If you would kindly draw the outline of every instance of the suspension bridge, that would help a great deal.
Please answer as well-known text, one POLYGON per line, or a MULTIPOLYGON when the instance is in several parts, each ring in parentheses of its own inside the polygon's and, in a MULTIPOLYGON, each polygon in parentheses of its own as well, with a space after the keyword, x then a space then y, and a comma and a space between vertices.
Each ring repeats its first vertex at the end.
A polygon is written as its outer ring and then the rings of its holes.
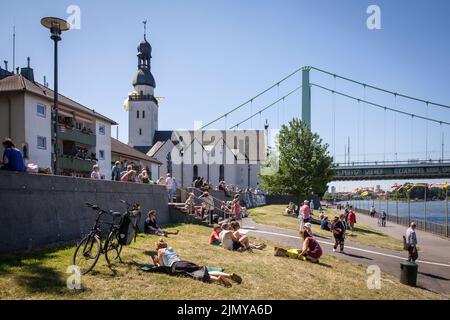
MULTIPOLYGON (((450 157, 445 158, 444 138, 450 124, 441 114, 437 117, 430 116, 428 110, 432 107, 442 111, 450 111, 450 105, 408 95, 369 84, 311 66, 303 66, 247 100, 211 121, 205 124, 201 129, 205 129, 221 121, 225 121, 225 128, 234 129, 239 129, 248 124, 252 126, 254 118, 259 117, 261 126, 261 118, 270 110, 284 108, 285 101, 293 97, 295 93, 301 93, 301 118, 311 130, 312 122, 312 112, 316 107, 313 103, 313 90, 331 96, 331 136, 329 140, 330 152, 334 159, 335 180, 364 180, 450 178, 450 157), (357 155, 351 153, 350 146, 350 134, 345 141, 344 161, 337 161, 336 148, 337 143, 336 138, 336 113, 340 106, 354 103, 358 106, 357 137, 358 141, 357 145, 358 151, 357 155), (366 145, 366 122, 372 121, 365 113, 368 109, 383 113, 384 118, 383 127, 383 153, 378 155, 381 159, 367 160, 366 145), (411 122, 411 152, 398 152, 397 124, 411 122), (418 140, 413 138, 418 121, 423 122, 425 129, 420 135, 425 141, 425 149, 418 152, 413 152, 418 140), (430 125, 440 130, 440 151, 429 149, 430 140, 429 135, 430 125), (255 106, 261 98, 268 95, 275 89, 278 93, 277 97, 255 110, 255 106), (319 74, 323 77, 329 77, 333 83, 332 87, 326 84, 321 83, 319 78, 315 81, 311 81, 311 73, 319 74), (280 87, 298 74, 302 79, 294 79, 294 87, 287 89, 285 94, 280 94, 280 87), (425 106, 425 114, 411 111, 410 103, 425 106), (355 94, 346 89, 349 85, 359 87, 364 91, 362 95, 355 94), (394 144, 394 159, 388 159, 387 146, 389 142, 394 144), (227 126, 229 119, 238 113, 238 121, 231 126, 227 126), (388 119, 395 119, 390 129, 394 132, 388 137, 388 119), (393 102, 389 104, 385 102, 386 98, 378 99, 379 94, 393 98, 393 102), (368 91, 376 93, 377 99, 368 98, 368 91), (336 89, 338 80, 343 83, 341 90, 336 89), (344 100, 340 104, 336 103, 338 98, 344 100), (404 105, 399 105, 400 99, 404 105), (398 159, 399 155, 405 159, 398 159), (359 115, 362 108, 362 117, 359 115)), ((265 129, 267 130, 268 124, 266 119, 265 129)))

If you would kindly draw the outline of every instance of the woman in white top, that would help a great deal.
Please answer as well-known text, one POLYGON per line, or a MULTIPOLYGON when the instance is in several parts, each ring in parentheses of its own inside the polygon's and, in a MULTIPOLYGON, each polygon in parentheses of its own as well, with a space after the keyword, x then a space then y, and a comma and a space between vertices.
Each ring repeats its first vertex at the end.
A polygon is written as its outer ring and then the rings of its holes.
POLYGON ((93 179, 101 179, 101 176, 99 172, 99 165, 97 164, 93 166, 93 170, 90 177, 93 179))

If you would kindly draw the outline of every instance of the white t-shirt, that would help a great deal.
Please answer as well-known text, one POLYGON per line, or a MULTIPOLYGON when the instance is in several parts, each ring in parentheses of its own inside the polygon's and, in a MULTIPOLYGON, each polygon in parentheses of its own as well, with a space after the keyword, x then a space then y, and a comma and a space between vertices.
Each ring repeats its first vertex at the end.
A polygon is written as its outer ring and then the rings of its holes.
POLYGON ((219 237, 220 240, 222 244, 223 248, 230 250, 234 249, 233 248, 233 241, 231 237, 232 231, 228 230, 224 230, 220 232, 219 237))
POLYGON ((173 180, 171 177, 167 177, 165 181, 166 187, 169 191, 172 188, 173 180))

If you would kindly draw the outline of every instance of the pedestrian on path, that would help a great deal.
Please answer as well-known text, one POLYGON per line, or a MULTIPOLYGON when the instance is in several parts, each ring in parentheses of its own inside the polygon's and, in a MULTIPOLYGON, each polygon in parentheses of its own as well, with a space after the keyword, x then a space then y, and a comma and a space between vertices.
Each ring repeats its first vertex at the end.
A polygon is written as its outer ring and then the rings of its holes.
POLYGON ((309 206, 309 202, 308 200, 304 200, 302 207, 300 209, 299 219, 300 221, 300 230, 303 230, 305 223, 309 223, 311 220, 311 216, 310 218, 311 212, 311 210, 309 206))
POLYGON ((350 235, 351 234, 352 234, 354 230, 354 226, 356 222, 356 215, 355 213, 351 208, 347 217, 349 227, 351 231, 350 235))
POLYGON ((337 247, 339 246, 340 248, 340 252, 343 253, 344 249, 345 231, 345 227, 344 222, 343 223, 344 218, 342 214, 341 217, 337 216, 334 217, 333 222, 331 228, 335 241, 335 243, 333 247, 333 252, 336 252, 337 247))
POLYGON ((416 223, 412 222, 409 228, 407 229, 406 234, 406 241, 407 249, 409 254, 408 261, 414 262, 416 261, 418 257, 417 244, 417 238, 415 230, 416 228, 416 223))
POLYGON ((383 227, 386 227, 386 223, 387 215, 385 211, 382 211, 380 217, 379 225, 383 227))
POLYGON ((372 205, 370 211, 370 217, 373 217, 371 218, 375 217, 376 213, 375 207, 372 205))

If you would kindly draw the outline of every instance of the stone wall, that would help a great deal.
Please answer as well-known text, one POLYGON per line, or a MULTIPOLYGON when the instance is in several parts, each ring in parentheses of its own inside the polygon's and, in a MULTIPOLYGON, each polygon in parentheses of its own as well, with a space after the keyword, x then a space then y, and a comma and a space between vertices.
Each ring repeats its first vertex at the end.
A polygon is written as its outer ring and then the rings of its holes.
POLYGON ((95 211, 85 205, 86 202, 94 203, 106 210, 124 212, 126 206, 120 202, 121 198, 131 203, 138 201, 141 205, 142 219, 140 225, 142 231, 146 213, 151 209, 157 210, 157 216, 160 224, 169 224, 169 212, 165 188, 161 186, 67 177, 4 172, 0 172, 0 253, 26 250, 60 241, 77 240, 89 231, 93 224, 96 216, 95 211))

